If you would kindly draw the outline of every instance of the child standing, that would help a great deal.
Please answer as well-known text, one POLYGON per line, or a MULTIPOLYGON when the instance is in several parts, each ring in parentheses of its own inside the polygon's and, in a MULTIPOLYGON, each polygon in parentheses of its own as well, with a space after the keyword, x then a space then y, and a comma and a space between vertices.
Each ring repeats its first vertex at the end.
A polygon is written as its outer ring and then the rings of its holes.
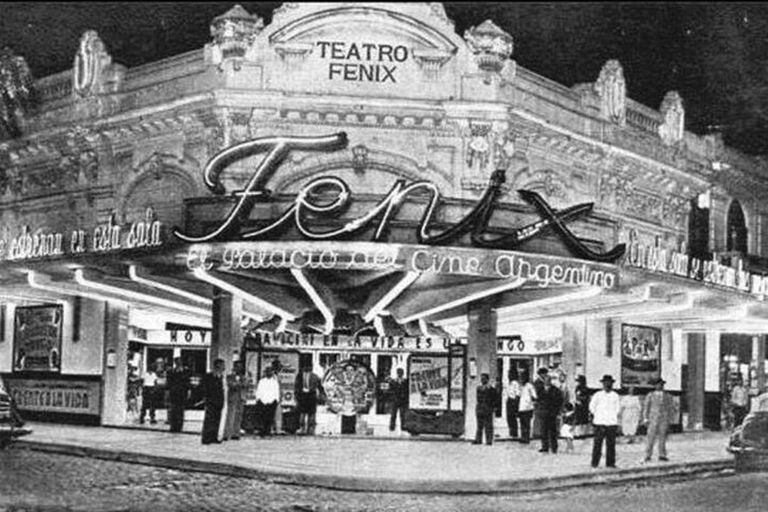
POLYGON ((574 451, 574 447, 573 443, 574 435, 573 431, 575 419, 575 409, 573 403, 567 401, 564 406, 564 411, 560 435, 566 442, 566 447, 565 452, 570 453, 574 451))

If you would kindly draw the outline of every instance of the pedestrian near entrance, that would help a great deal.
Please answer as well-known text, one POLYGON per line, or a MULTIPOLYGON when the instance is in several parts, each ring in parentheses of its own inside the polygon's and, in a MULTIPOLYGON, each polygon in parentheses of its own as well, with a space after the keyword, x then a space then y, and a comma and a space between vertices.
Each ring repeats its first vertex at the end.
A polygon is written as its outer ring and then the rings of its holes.
POLYGON ((204 420, 202 430, 202 444, 220 443, 218 437, 221 420, 221 415, 225 400, 224 377, 225 361, 222 359, 215 359, 213 366, 213 372, 206 374, 202 381, 205 406, 204 420))
POLYGON ((556 454, 558 450, 558 416, 561 410, 563 403, 563 394, 555 384, 558 379, 558 375, 552 375, 551 378, 544 381, 544 385, 538 397, 538 404, 540 413, 541 425, 541 447, 540 452, 545 453, 551 452, 556 454))
POLYGON ((734 428, 741 425, 748 412, 749 398, 746 388, 744 387, 742 378, 738 378, 734 386, 731 391, 730 403, 732 408, 734 421, 734 428))
POLYGON ((389 431, 395 431, 397 415, 399 411, 401 430, 405 413, 408 407, 409 391, 407 379, 404 378, 404 370, 401 368, 397 368, 397 378, 391 380, 389 384, 389 389, 392 399, 392 408, 390 418, 389 431))
POLYGON ((636 393, 636 386, 630 386, 626 395, 620 396, 620 412, 622 435, 627 437, 627 443, 630 444, 634 443, 637 430, 642 415, 640 400, 636 393))
POLYGON ((493 414, 497 398, 497 394, 496 389, 489 385, 489 374, 483 373, 481 376, 481 383, 477 390, 476 416, 477 426, 475 441, 472 443, 477 445, 482 444, 483 431, 485 432, 486 444, 491 446, 493 442, 493 414))
POLYGON ((256 392, 257 406, 259 410, 260 424, 259 435, 262 437, 271 436, 276 410, 280 397, 280 390, 279 383, 272 367, 268 367, 263 378, 258 383, 256 392))
POLYGON ((243 366, 241 361, 235 361, 233 364, 233 370, 227 377, 227 413, 223 438, 225 440, 239 440, 240 436, 243 414, 245 386, 245 379, 243 375, 243 366))
POLYGON ((168 373, 167 380, 169 391, 169 403, 168 416, 171 432, 181 432, 183 428, 185 406, 189 393, 190 379, 187 370, 183 367, 181 358, 178 357, 173 359, 173 368, 168 373))
POLYGON ((323 394, 323 390, 320 379, 317 375, 312 372, 312 364, 306 362, 301 372, 297 376, 294 389, 299 413, 299 433, 307 435, 314 435, 316 424, 316 412, 319 398, 323 394))
POLYGON ((139 423, 143 425, 147 410, 149 410, 150 424, 157 424, 155 417, 156 415, 156 403, 157 385, 158 377, 153 366, 149 366, 143 377, 142 394, 142 404, 140 414, 139 423))
POLYGON ((671 396, 664 389, 665 380, 659 378, 654 380, 655 390, 650 393, 646 396, 642 417, 647 426, 647 442, 646 447, 645 462, 650 461, 653 453, 653 447, 657 439, 659 443, 658 453, 660 461, 667 461, 666 441, 670 416, 673 410, 673 406, 671 396))
POLYGON ((534 385, 530 382, 528 373, 524 371, 521 375, 521 389, 518 415, 520 426, 521 442, 527 445, 530 441, 531 433, 531 422, 537 398, 536 391, 534 385))
POLYGON ((610 375, 604 375, 601 381, 603 389, 594 394, 590 401, 589 410, 593 417, 593 423, 595 434, 591 462, 593 469, 598 467, 602 454, 602 445, 604 440, 606 445, 606 467, 615 468, 615 450, 616 434, 618 426, 618 416, 620 404, 619 396, 613 389, 614 378, 610 375))
POLYGON ((509 434, 512 439, 518 438, 518 415, 520 402, 521 388, 518 376, 517 368, 513 365, 509 370, 508 379, 503 394, 504 394, 506 409, 506 418, 509 430, 509 434))

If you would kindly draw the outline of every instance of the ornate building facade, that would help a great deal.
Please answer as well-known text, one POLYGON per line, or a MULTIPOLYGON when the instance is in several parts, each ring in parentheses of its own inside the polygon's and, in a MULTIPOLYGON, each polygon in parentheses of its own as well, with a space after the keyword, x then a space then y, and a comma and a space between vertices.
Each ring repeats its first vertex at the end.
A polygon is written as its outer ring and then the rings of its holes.
MULTIPOLYGON (((671 90, 656 110, 627 98, 626 77, 618 60, 608 60, 591 83, 565 87, 516 65, 513 38, 490 20, 459 35, 440 4, 284 4, 269 25, 238 6, 211 21, 211 39, 205 48, 130 69, 112 61, 108 43, 89 30, 74 49, 73 69, 33 82, 41 103, 34 109, 16 109, 20 135, 0 141, 0 265, 2 316, 0 367, 24 411, 108 425, 128 422, 127 367, 174 355, 188 357, 198 374, 205 371, 212 357, 247 358, 247 353, 292 353, 324 374, 337 362, 354 359, 371 370, 377 383, 363 415, 375 434, 386 424, 382 383, 397 369, 451 371, 450 378, 425 384, 435 397, 418 405, 423 389, 412 388, 412 407, 425 431, 473 432, 474 388, 482 372, 501 382, 511 368, 530 371, 548 365, 567 376, 568 385, 580 374, 595 389, 602 374, 611 373, 625 386, 645 387, 652 375, 663 377, 679 399, 681 429, 721 428, 724 396, 736 374, 748 379, 754 393, 764 387, 768 309, 765 304, 768 247, 765 162, 725 147, 719 137, 686 133, 684 101, 671 90), (434 412, 455 412, 454 426, 434 425, 434 412)), ((335 432, 335 417, 328 413, 325 430, 335 432)))

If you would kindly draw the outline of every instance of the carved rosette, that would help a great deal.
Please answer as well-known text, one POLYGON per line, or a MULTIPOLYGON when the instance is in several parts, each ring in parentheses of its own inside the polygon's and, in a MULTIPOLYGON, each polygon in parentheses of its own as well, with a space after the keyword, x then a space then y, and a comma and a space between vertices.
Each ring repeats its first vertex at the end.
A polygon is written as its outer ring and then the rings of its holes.
POLYGON ((601 115, 606 119, 623 127, 626 122, 626 82, 624 76, 622 67, 618 60, 608 60, 604 65, 601 70, 598 78, 594 85, 595 91, 600 99, 601 115))
POLYGON ((484 71, 497 73, 502 70, 507 60, 511 57, 513 50, 513 38, 508 34, 502 30, 490 20, 487 20, 478 26, 470 28, 465 32, 464 37, 470 49, 475 56, 479 68, 484 71))
POLYGON ((672 145, 682 140, 684 133, 684 129, 685 113, 682 100, 679 94, 675 91, 668 91, 661 104, 660 109, 663 119, 663 121, 658 130, 662 141, 667 145, 672 145))
POLYGON ((238 69, 240 60, 244 58, 247 52, 264 26, 263 20, 258 16, 251 14, 238 4, 228 11, 212 20, 210 31, 213 40, 211 44, 213 50, 213 63, 220 64, 227 59, 235 59, 235 68, 238 69))

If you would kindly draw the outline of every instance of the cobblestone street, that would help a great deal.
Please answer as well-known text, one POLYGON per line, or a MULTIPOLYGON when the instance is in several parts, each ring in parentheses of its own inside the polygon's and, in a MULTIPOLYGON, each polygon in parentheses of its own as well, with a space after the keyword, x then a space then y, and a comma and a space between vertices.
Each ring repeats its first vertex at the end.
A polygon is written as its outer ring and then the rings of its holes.
POLYGON ((551 493, 508 496, 465 495, 461 496, 347 492, 274 484, 255 480, 162 469, 145 466, 64 455, 50 454, 15 448, 0 453, 0 512, 109 511, 229 511, 238 510, 261 511, 486 511, 619 511, 624 510, 683 511, 762 511, 768 497, 765 474, 721 477, 678 482, 636 484, 565 490, 551 493))

